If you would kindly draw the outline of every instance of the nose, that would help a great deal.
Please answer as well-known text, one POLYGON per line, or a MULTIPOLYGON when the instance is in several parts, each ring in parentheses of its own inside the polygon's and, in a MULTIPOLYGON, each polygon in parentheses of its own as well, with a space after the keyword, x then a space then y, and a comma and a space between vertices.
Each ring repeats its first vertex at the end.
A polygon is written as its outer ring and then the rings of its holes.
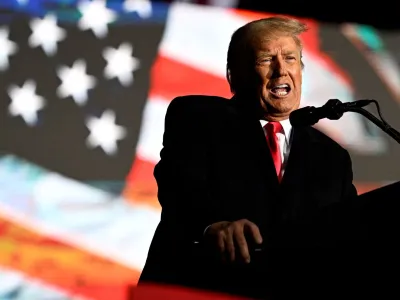
POLYGON ((284 62, 283 58, 279 57, 278 56, 274 63, 273 74, 274 72, 274 77, 283 77, 287 75, 288 74, 287 71, 286 66, 284 62))

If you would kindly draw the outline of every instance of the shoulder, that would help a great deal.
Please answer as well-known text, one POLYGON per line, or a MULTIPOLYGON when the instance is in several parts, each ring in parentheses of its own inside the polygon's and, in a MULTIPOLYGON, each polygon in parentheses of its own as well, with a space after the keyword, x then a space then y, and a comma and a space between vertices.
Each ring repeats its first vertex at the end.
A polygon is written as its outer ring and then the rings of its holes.
POLYGON ((326 149, 328 148, 331 151, 337 152, 341 152, 342 154, 346 154, 348 153, 346 149, 344 148, 337 142, 322 132, 317 129, 311 126, 308 130, 313 140, 316 141, 326 149))
POLYGON ((187 96, 181 96, 173 99, 168 107, 167 114, 170 114, 182 116, 191 117, 194 115, 213 115, 220 112, 228 109, 228 105, 229 99, 224 98, 215 96, 195 95, 189 95, 187 96))
POLYGON ((172 100, 169 105, 165 116, 164 131, 164 145, 166 140, 171 136, 185 136, 187 143, 188 139, 192 138, 191 142, 200 143, 198 142, 209 138, 210 134, 218 125, 226 112, 229 100, 221 97, 194 95, 186 96, 178 97, 172 100))

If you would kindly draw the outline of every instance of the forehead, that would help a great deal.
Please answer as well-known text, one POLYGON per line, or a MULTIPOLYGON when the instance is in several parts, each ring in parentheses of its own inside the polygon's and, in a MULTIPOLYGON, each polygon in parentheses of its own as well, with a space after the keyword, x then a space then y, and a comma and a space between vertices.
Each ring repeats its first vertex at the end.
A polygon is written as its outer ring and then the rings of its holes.
POLYGON ((293 37, 289 36, 281 36, 277 37, 259 34, 260 35, 255 36, 252 42, 253 49, 257 52, 259 51, 271 53, 282 52, 299 52, 299 47, 293 37))

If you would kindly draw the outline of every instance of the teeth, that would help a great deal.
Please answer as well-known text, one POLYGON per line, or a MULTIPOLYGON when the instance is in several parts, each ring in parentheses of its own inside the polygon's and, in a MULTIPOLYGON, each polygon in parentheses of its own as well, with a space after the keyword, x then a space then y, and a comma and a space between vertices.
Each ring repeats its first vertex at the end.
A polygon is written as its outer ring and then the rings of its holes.
POLYGON ((288 88, 289 87, 288 84, 283 84, 275 86, 275 88, 288 88))
POLYGON ((284 92, 277 92, 276 94, 280 96, 284 96, 288 94, 285 90, 284 92))

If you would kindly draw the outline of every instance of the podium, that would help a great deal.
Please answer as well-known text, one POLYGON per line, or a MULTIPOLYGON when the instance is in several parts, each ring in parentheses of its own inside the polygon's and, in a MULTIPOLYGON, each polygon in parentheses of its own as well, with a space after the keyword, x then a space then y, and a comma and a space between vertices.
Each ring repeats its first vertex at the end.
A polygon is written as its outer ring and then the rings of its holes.
POLYGON ((387 247, 391 246, 395 246, 399 244, 400 216, 400 182, 396 182, 391 184, 358 196, 355 203, 353 204, 360 217, 360 223, 364 230, 364 241, 370 243, 371 246, 387 247))
POLYGON ((398 294, 398 284, 395 280, 400 264, 400 240, 400 182, 396 182, 358 196, 349 204, 335 208, 341 219, 340 234, 345 233, 345 239, 340 247, 339 265, 337 269, 339 278, 349 283, 343 291, 350 291, 353 296, 369 298, 383 298, 398 294))
MULTIPOLYGON (((312 237, 318 242, 302 249, 288 249, 286 253, 281 253, 280 258, 285 262, 289 257, 289 262, 285 265, 281 277, 284 283, 290 274, 291 282, 297 284, 297 289, 291 296, 298 297, 302 295, 311 299, 343 299, 349 298, 360 299, 382 299, 398 293, 397 273, 400 266, 400 182, 396 182, 358 196, 346 202, 333 204, 320 212, 310 228, 312 237)), ((273 257, 277 257, 274 253, 273 257)))

